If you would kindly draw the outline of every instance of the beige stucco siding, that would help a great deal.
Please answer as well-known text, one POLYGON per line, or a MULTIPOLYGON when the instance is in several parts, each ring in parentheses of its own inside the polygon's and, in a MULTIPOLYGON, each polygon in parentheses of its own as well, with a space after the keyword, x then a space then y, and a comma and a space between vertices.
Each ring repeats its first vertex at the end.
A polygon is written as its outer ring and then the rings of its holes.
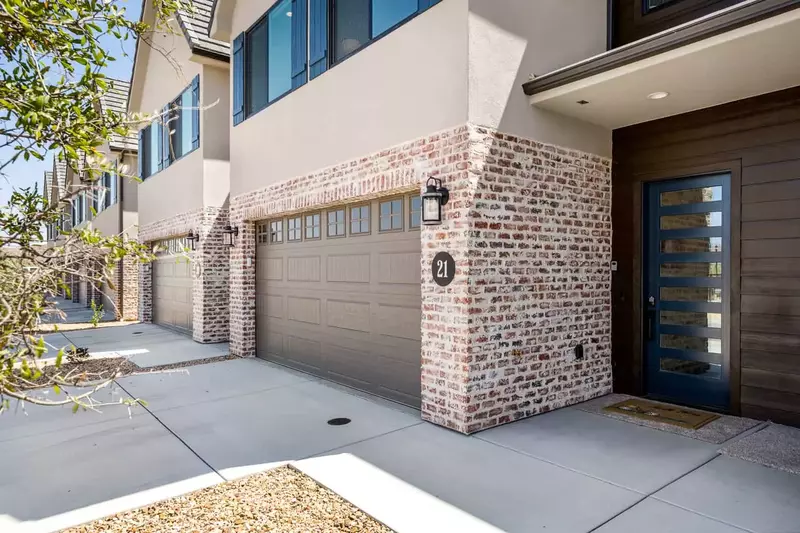
POLYGON ((119 213, 120 205, 117 203, 101 211, 92 221, 92 227, 100 232, 104 235, 109 236, 117 235, 121 233, 119 213))
MULTIPOLYGON (((467 122, 467 0, 444 0, 439 4, 372 44, 291 94, 231 129, 231 192, 233 196, 323 168, 467 122)), ((243 32, 274 3, 255 0, 238 0, 233 17, 233 36, 243 32)))
POLYGON ((532 75, 539 75, 606 51, 607 4, 605 0, 469 0, 469 121, 508 133, 606 156, 611 155, 611 132, 604 128, 531 107, 521 85, 532 75))
POLYGON ((138 210, 138 190, 139 182, 134 177, 137 172, 137 154, 126 154, 122 159, 118 167, 120 174, 119 193, 123 210, 122 217, 122 229, 131 238, 136 238, 138 233, 138 225, 139 221, 138 210))
POLYGON ((144 225, 207 206, 222 206, 227 204, 229 181, 228 174, 230 106, 228 88, 228 69, 223 66, 204 65, 190 60, 191 54, 183 34, 178 30, 178 34, 159 34, 154 37, 154 48, 143 54, 137 60, 137 69, 145 69, 144 74, 137 70, 136 77, 143 76, 143 81, 136 80, 133 101, 143 113, 157 111, 185 90, 195 76, 200 75, 201 110, 200 147, 173 163, 167 168, 148 178, 138 186, 138 223, 144 225), (169 59, 157 51, 168 52, 169 59))
POLYGON ((227 205, 230 183, 230 127, 231 123, 229 81, 229 69, 205 65, 203 69, 203 83, 201 87, 201 101, 203 108, 201 112, 201 141, 204 157, 203 199, 204 205, 219 207, 227 205))

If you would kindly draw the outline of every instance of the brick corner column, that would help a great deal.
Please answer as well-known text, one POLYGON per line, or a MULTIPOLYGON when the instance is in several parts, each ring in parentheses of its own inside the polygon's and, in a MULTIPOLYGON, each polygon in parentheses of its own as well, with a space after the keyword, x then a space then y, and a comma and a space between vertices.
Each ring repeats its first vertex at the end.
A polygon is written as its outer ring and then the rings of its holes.
POLYGON ((227 209, 208 207, 203 211, 199 226, 200 239, 193 257, 193 340, 202 343, 214 343, 229 341, 229 295, 230 249, 223 244, 223 229, 229 222, 229 213, 227 209))
POLYGON ((118 297, 117 306, 117 312, 119 319, 129 321, 138 319, 139 305, 139 275, 140 265, 135 259, 126 256, 118 263, 117 268, 119 272, 117 283, 119 284, 117 292, 118 297))
POLYGON ((238 204, 235 198, 231 202, 231 226, 240 230, 234 247, 230 249, 230 353, 242 357, 256 357, 256 228, 255 221, 245 219, 244 208, 238 204))
MULTIPOLYGON (((139 321, 146 323, 152 323, 153 319, 153 261, 149 262, 143 262, 139 264, 138 295, 139 293, 138 314, 139 321)), ((151 252, 152 254, 152 244, 148 243, 151 252)))
POLYGON ((421 234, 421 294, 422 298, 421 395, 422 419, 464 433, 470 433, 470 387, 469 365, 471 360, 471 347, 469 343, 470 312, 469 247, 469 229, 467 219, 475 188, 470 181, 470 135, 466 126, 434 142, 440 143, 444 165, 423 167, 421 187, 429 177, 439 177, 450 192, 450 200, 444 208, 444 221, 439 226, 423 226, 421 234), (456 265, 455 279, 448 287, 441 287, 433 281, 432 266, 435 255, 440 252, 447 252, 454 258, 456 265))

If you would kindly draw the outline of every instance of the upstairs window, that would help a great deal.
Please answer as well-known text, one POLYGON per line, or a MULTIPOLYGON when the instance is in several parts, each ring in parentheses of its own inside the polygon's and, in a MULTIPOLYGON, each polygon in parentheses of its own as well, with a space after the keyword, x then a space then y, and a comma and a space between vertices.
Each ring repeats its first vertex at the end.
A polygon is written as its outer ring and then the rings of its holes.
POLYGON ((232 48, 233 84, 233 122, 234 126, 324 72, 331 67, 441 0, 279 0, 255 24, 234 39, 232 48))
POLYGON ((646 14, 658 9, 680 2, 682 0, 643 0, 642 4, 644 13, 646 14))
POLYGON ((200 129, 199 118, 199 77, 197 75, 189 86, 163 108, 161 116, 139 132, 139 174, 141 179, 145 179, 167 168, 176 161, 190 153, 199 146, 200 129))

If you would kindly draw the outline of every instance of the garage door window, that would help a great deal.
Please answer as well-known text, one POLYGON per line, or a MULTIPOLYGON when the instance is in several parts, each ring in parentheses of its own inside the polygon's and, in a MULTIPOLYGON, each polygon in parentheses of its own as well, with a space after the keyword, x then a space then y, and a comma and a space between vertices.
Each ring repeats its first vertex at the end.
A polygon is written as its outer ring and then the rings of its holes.
POLYGON ((409 202, 409 228, 414 229, 419 229, 421 226, 421 198, 419 195, 410 197, 409 202))
POLYGON ((305 218, 305 240, 315 240, 321 238, 321 215, 317 213, 318 214, 306 215, 305 218))
POLYGON ((258 244, 267 244, 269 241, 269 226, 267 223, 257 224, 257 240, 258 244))
POLYGON ((327 212, 328 220, 328 237, 341 237, 345 235, 345 210, 343 209, 327 212))
POLYGON ((402 199, 397 199, 393 200, 387 201, 380 203, 380 223, 379 227, 381 232, 392 231, 402 231, 403 225, 402 207, 403 203, 402 199))
POLYGON ((302 241, 302 217, 296 217, 294 218, 289 218, 288 221, 287 234, 287 238, 288 242, 297 242, 302 241))
POLYGON ((351 235, 368 234, 370 231, 370 205, 362 205, 364 206, 352 207, 351 210, 351 215, 350 219, 351 227, 351 235))
POLYGON ((271 222, 270 223, 270 243, 279 243, 283 242, 283 220, 276 220, 271 222))

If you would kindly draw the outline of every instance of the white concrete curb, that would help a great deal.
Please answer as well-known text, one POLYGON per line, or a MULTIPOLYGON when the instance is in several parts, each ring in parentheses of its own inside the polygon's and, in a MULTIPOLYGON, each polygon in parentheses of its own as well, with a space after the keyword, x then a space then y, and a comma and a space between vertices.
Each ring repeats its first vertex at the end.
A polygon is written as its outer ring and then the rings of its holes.
POLYGON ((503 533, 499 529, 433 496, 350 454, 341 454, 291 462, 290 466, 298 470, 334 492, 364 512, 398 533, 442 533, 451 532, 466 533, 503 533))

